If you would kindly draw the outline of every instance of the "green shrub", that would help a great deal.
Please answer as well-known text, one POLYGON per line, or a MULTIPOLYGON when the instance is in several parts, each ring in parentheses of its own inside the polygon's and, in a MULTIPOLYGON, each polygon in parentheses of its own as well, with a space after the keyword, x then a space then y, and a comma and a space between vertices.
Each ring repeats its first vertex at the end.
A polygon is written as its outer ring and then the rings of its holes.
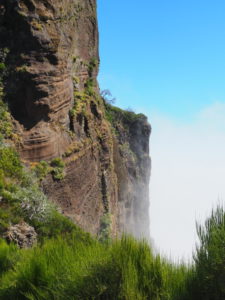
POLYGON ((89 234, 84 232, 78 227, 68 218, 64 216, 56 210, 54 210, 50 216, 44 221, 46 222, 42 222, 36 219, 31 221, 31 223, 35 228, 38 234, 39 240, 43 241, 44 240, 42 239, 55 237, 60 236, 71 236, 75 235, 77 240, 81 240, 85 242, 90 242, 91 238, 89 234))
POLYGON ((194 292, 193 299, 203 300, 218 300, 225 299, 225 249, 225 212, 222 206, 218 206, 216 210, 213 210, 210 217, 206 220, 204 225, 197 224, 197 231, 200 243, 197 249, 194 259, 195 259, 196 271, 196 277, 194 278, 193 285, 195 288, 194 292))
POLYGON ((111 214, 107 213, 103 215, 100 220, 100 226, 99 241, 104 242, 106 242, 110 240, 111 232, 111 218, 112 218, 111 214))
POLYGON ((6 231, 11 224, 15 224, 19 223, 22 219, 22 217, 20 209, 19 210, 18 206, 14 205, 10 204, 12 205, 4 205, 4 207, 0 207, 0 235, 3 236, 6 231))
POLYGON ((118 125, 118 122, 120 122, 124 123, 125 127, 127 124, 127 126, 136 121, 139 119, 143 118, 145 116, 142 114, 137 114, 131 111, 127 110, 123 110, 106 102, 105 103, 105 114, 108 121, 114 126, 118 125))
POLYGON ((35 174, 39 180, 43 180, 51 171, 51 167, 49 166, 48 162, 44 161, 40 161, 33 169, 33 170, 35 173, 35 174))
POLYGON ((61 158, 56 158, 51 161, 52 170, 51 171, 52 175, 55 180, 61 180, 65 177, 65 173, 64 170, 65 164, 61 158))
POLYGON ((86 81, 85 86, 85 93, 89 96, 95 96, 94 85, 94 80, 91 78, 90 78, 86 81))
POLYGON ((2 73, 6 70, 6 66, 5 63, 1 62, 0 65, 0 74, 2 73))
POLYGON ((61 158, 56 158, 51 161, 51 166, 54 167, 64 168, 65 164, 61 158))
POLYGON ((88 68, 88 72, 90 78, 91 76, 92 78, 93 74, 94 69, 98 66, 99 62, 97 58, 92 58, 89 63, 88 68))
POLYGON ((23 168, 21 163, 17 152, 11 147, 0 146, 0 168, 3 172, 6 177, 18 178, 22 178, 23 172, 23 168))
MULTIPOLYGON (((138 299, 166 300, 172 299, 171 294, 166 285, 168 275, 172 275, 172 268, 166 262, 161 260, 159 256, 154 256, 149 246, 143 241, 139 242, 130 237, 124 237, 120 240, 116 241, 111 244, 102 244, 92 240, 87 243, 84 239, 79 239, 77 235, 71 235, 70 238, 58 238, 46 241, 40 246, 40 245, 28 250, 19 250, 19 254, 18 261, 9 269, 5 267, 0 285, 0 299, 86 299, 125 299, 129 300, 138 299), (171 273, 167 272, 168 267, 171 273)), ((2 250, 7 261, 9 255, 2 250)), ((174 275, 173 280, 178 280, 174 275)))
POLYGON ((28 188, 21 187, 17 192, 13 194, 13 198, 18 202, 24 215, 24 217, 30 220, 35 219, 43 222, 48 219, 51 215, 54 209, 54 205, 50 202, 38 186, 32 185, 34 186, 26 187, 28 188))

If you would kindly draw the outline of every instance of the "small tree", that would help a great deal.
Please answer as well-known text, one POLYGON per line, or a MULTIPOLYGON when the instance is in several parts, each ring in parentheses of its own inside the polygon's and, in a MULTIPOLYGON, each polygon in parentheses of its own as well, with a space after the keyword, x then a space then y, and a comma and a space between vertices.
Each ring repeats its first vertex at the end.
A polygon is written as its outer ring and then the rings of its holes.
POLYGON ((102 90, 100 94, 101 94, 101 96, 106 103, 109 104, 115 104, 116 100, 116 98, 112 98, 112 95, 109 89, 104 89, 106 90, 102 90))
POLYGON ((206 220, 204 225, 197 224, 197 231, 200 243, 197 247, 196 253, 194 257, 196 265, 196 281, 197 287, 196 292, 197 294, 195 299, 202 300, 200 299, 209 300, 218 300, 225 299, 225 212, 223 206, 218 206, 216 210, 212 210, 211 217, 206 220))

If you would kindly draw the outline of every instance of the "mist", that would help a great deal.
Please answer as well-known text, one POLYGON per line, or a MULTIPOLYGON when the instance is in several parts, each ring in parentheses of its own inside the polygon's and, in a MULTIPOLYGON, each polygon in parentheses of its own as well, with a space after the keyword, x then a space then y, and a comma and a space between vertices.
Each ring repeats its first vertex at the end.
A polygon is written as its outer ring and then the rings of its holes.
POLYGON ((152 132, 150 144, 150 150, 152 161, 152 167, 150 185, 150 231, 155 245, 160 252, 174 259, 184 258, 185 260, 190 259, 197 240, 195 225, 196 220, 203 222, 210 213, 212 208, 219 202, 222 203, 225 196, 225 104, 220 102, 216 102, 209 106, 204 108, 189 121, 175 120, 175 119, 159 113, 149 113, 149 120, 152 126, 152 132))

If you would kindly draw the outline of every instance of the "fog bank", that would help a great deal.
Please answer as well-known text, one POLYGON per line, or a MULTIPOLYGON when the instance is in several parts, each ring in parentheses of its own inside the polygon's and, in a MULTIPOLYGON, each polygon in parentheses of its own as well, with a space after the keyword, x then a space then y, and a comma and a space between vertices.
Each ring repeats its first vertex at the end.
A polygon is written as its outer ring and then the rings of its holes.
POLYGON ((179 121, 158 113, 149 113, 149 120, 152 126, 152 132, 150 145, 150 149, 152 161, 152 171, 150 185, 150 224, 151 235, 157 247, 160 251, 169 255, 173 258, 184 257, 186 258, 191 257, 192 250, 195 246, 196 239, 195 220, 204 220, 210 213, 211 209, 218 201, 222 202, 225 197, 225 103, 216 102, 210 106, 206 107, 195 116, 189 122, 179 121))

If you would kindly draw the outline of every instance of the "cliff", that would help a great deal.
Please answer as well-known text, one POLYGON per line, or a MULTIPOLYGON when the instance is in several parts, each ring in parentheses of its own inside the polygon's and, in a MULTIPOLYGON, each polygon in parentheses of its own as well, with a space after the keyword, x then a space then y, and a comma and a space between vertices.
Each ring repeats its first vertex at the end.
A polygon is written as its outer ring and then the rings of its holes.
POLYGON ((149 238, 148 202, 148 185, 150 173, 149 143, 150 127, 145 116, 121 110, 110 105, 100 96, 97 80, 99 63, 98 44, 98 30, 96 12, 96 0, 0 0, 0 69, 3 80, 4 100, 9 105, 16 138, 16 145, 25 164, 35 167, 39 161, 51 162, 52 158, 61 157, 65 166, 61 178, 47 174, 41 183, 44 191, 50 199, 61 207, 63 213, 84 229, 92 233, 101 235, 110 226, 113 237, 122 231, 130 232, 137 236, 143 235, 149 238))

